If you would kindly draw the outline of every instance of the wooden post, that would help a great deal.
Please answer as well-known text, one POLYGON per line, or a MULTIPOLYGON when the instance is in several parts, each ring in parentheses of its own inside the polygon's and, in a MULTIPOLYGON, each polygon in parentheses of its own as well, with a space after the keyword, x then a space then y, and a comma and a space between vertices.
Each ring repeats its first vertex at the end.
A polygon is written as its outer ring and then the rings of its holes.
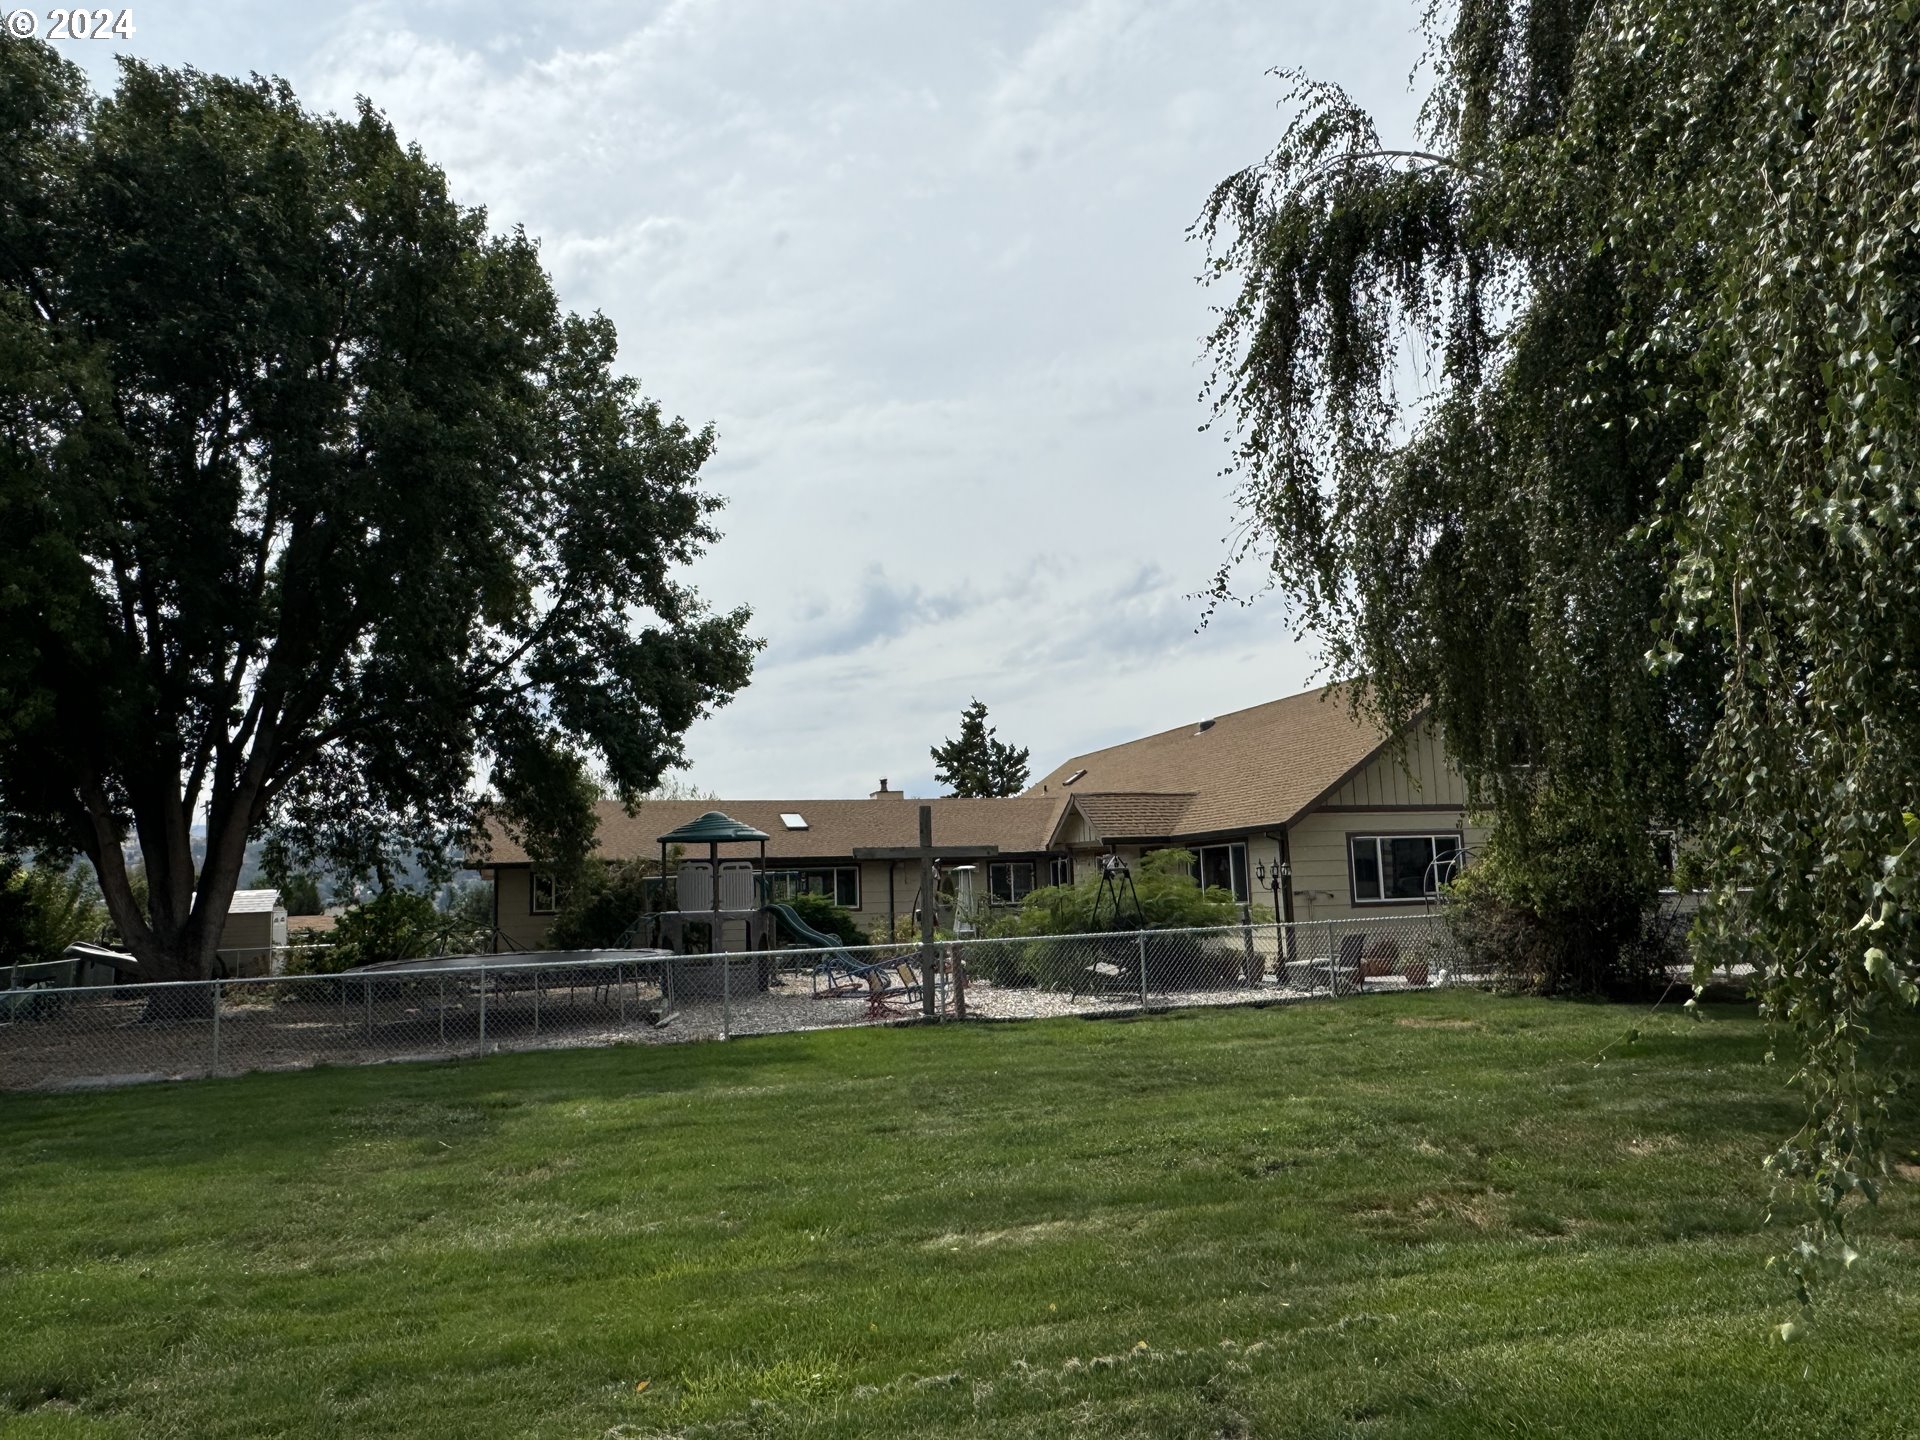
POLYGON ((922 915, 920 956, 923 996, 923 1017, 930 1020, 937 1016, 937 982, 934 937, 936 906, 934 890, 934 862, 936 858, 985 857, 999 853, 996 846, 947 845, 936 853, 932 832, 932 807, 923 804, 919 809, 919 844, 914 847, 892 847, 856 848, 853 853, 855 860, 917 860, 920 866, 922 915))

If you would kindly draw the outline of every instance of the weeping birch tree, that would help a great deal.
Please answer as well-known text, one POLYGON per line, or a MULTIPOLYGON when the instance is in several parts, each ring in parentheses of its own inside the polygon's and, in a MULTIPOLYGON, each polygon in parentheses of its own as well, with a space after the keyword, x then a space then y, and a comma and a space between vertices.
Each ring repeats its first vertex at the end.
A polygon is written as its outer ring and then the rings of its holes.
POLYGON ((1229 434, 1240 519, 1217 597, 1243 595, 1248 571, 1283 593, 1341 676, 1368 678, 1365 702, 1395 726, 1430 704, 1498 827, 1524 828, 1548 796, 1590 807, 1624 848, 1665 824, 1693 834, 1716 900, 1695 939, 1700 962, 1753 961, 1767 1014, 1808 1101, 1804 1126, 1767 1161, 1804 1226, 1782 1261, 1808 1305, 1822 1276, 1851 1261, 1848 1215, 1881 1184, 1890 1080, 1862 1060, 1878 1015, 1915 1002, 1915 874, 1920 858, 1920 506, 1915 387, 1920 377, 1920 32, 1913 4, 1465 1, 1428 12, 1428 88, 1417 134, 1389 137, 1337 86, 1289 74, 1290 120, 1272 154, 1217 187, 1196 226, 1222 301, 1209 345, 1215 422, 1229 434))

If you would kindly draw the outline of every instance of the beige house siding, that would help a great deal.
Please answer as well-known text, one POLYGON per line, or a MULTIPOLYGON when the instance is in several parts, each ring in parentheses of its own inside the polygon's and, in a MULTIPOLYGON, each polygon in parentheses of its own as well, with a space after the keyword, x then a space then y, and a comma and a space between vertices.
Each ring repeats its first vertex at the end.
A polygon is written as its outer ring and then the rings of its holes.
POLYGON ((1289 830, 1296 921, 1348 918, 1357 914, 1418 914, 1426 908, 1421 902, 1353 904, 1348 845, 1350 834, 1459 833, 1470 852, 1484 843, 1485 829, 1468 824, 1465 810, 1413 810, 1384 808, 1370 811, 1318 812, 1302 818, 1289 830))
POLYGON ((1320 801, 1320 807, 1405 807, 1441 805, 1464 809, 1468 801, 1464 781, 1447 756, 1438 727, 1429 724, 1408 739, 1404 757, 1389 749, 1374 758, 1320 801))
POLYGON ((536 950, 546 947, 548 931, 554 916, 530 914, 531 870, 523 867, 503 867, 495 871, 497 926, 508 943, 521 950, 536 950))

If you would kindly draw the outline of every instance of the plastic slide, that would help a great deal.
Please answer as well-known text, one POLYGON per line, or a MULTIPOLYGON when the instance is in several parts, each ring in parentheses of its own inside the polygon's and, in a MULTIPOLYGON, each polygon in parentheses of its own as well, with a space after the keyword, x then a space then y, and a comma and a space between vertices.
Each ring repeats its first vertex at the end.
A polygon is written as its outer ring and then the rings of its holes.
POLYGON ((804 921, 792 907, 783 903, 771 903, 766 908, 775 915, 791 934, 806 947, 840 952, 832 958, 850 965, 854 962, 844 949, 845 943, 838 936, 821 932, 804 921))

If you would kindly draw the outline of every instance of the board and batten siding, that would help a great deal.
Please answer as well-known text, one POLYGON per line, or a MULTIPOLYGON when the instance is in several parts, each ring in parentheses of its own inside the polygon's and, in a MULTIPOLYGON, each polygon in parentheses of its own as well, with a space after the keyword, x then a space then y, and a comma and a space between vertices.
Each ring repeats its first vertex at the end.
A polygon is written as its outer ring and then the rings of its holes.
POLYGON ((1446 806, 1464 810, 1468 801, 1464 780, 1449 760, 1438 727, 1429 724, 1408 738, 1404 758, 1389 751, 1376 757, 1327 795, 1316 808, 1446 806))
POLYGON ((1418 902, 1354 905, 1347 839, 1355 834, 1459 833, 1470 852, 1484 844, 1486 829, 1468 824, 1466 783, 1448 757, 1438 727, 1428 725, 1409 738, 1404 754, 1386 750, 1336 787, 1316 808, 1289 828, 1296 920, 1343 918, 1369 914, 1405 914, 1425 908, 1418 902))

